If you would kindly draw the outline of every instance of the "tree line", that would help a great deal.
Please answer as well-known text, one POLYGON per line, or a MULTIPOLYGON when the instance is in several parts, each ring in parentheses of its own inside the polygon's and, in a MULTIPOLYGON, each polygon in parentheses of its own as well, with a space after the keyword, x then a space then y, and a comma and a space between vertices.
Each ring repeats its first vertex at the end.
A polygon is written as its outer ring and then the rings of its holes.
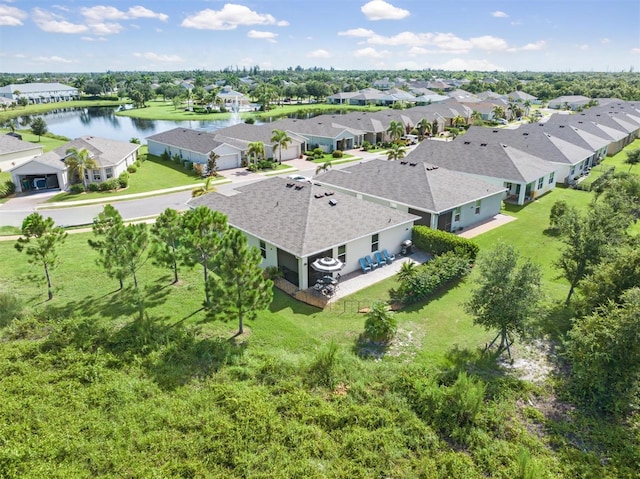
MULTIPOLYGON (((87 242, 98 254, 97 262, 110 278, 117 280, 120 289, 125 288, 125 281, 130 280, 133 291, 137 299, 141 318, 144 312, 144 294, 139 282, 138 272, 149 260, 172 271, 173 283, 179 282, 180 267, 202 267, 203 277, 204 308, 214 316, 234 316, 238 322, 238 334, 244 333, 244 319, 253 318, 257 312, 270 304, 273 296, 272 281, 265 276, 261 267, 262 257, 258 248, 250 247, 244 234, 238 230, 229 226, 225 215, 201 205, 182 214, 170 208, 161 213, 150 227, 147 223, 125 223, 116 208, 109 204, 94 219, 92 225, 93 237, 87 242)), ((59 248, 66 241, 67 233, 50 218, 44 218, 38 213, 33 213, 26 217, 22 225, 22 236, 15 244, 16 249, 27 254, 29 262, 43 267, 47 285, 48 300, 52 299, 54 295, 51 273, 60 263, 59 248)))

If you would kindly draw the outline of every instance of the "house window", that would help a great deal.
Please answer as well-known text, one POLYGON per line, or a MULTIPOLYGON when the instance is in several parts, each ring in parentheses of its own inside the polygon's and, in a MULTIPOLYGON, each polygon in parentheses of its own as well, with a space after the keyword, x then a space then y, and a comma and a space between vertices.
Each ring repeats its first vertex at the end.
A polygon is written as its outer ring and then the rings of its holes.
POLYGON ((454 211, 454 220, 455 222, 459 222, 461 217, 461 207, 457 207, 454 211))
POLYGON ((478 215, 480 214, 481 208, 481 200, 477 200, 475 203, 475 214, 478 215))
POLYGON ((371 238, 371 252, 375 252, 378 251, 379 245, 379 236, 378 234, 374 234, 371 238))
POLYGON ((98 170, 92 170, 92 173, 93 181, 101 181, 100 171, 98 170))
POLYGON ((259 248, 261 252, 261 256, 266 259, 267 255, 266 248, 266 244, 264 241, 260 240, 259 243, 259 248))
POLYGON ((549 179, 548 183, 553 185, 554 181, 555 172, 551 172, 549 176, 549 179))
POLYGON ((570 173, 569 171, 570 176, 573 176, 575 172, 575 168, 573 165, 570 169, 570 173))
POLYGON ((537 189, 539 190, 543 188, 544 182, 544 177, 543 177, 538 180, 538 181, 537 189))
POLYGON ((338 260, 339 260, 344 264, 346 264, 346 245, 342 245, 338 247, 338 260))
POLYGON ((109 167, 105 169, 106 177, 108 179, 112 178, 113 176, 113 168, 109 167))

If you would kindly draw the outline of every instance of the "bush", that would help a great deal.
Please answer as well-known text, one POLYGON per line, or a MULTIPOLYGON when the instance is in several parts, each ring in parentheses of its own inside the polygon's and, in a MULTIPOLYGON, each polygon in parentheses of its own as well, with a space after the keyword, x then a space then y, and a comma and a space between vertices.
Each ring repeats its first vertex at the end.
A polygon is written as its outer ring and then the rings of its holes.
POLYGON ((341 150, 334 150, 332 153, 332 157, 335 158, 342 158, 343 156, 343 151, 341 150))
POLYGON ((160 156, 161 159, 165 161, 169 161, 171 160, 171 156, 169 152, 165 149, 161 155, 160 156))
POLYGON ((376 343, 387 343, 394 337, 397 331, 397 321, 392 312, 388 311, 386 304, 382 302, 378 302, 372 306, 371 310, 366 315, 364 336, 370 341, 376 343))
POLYGON ((203 176, 204 174, 204 165, 203 165, 199 163, 193 163, 192 166, 193 171, 199 176, 203 176))
POLYGON ((129 173, 127 172, 122 172, 119 176, 117 180, 120 188, 127 188, 129 183, 129 173))
POLYGON ((435 293, 440 288, 452 281, 468 274, 470 270, 469 259, 466 255, 459 255, 453 252, 447 252, 438 256, 431 261, 420 266, 414 269, 410 275, 406 275, 401 279, 399 288, 389 292, 392 298, 403 303, 412 303, 424 300, 435 293))
POLYGON ((70 186, 70 193, 73 194, 78 194, 83 193, 85 192, 85 188, 83 184, 81 183, 77 183, 70 186))
POLYGON ((88 190, 92 192, 100 191, 99 190, 100 187, 99 184, 94 182, 95 183, 90 183, 88 186, 88 190))
POLYGON ((127 172, 132 173, 133 173, 137 172, 137 168, 135 164, 134 164, 127 166, 127 172))
POLYGON ((413 227, 413 233, 412 238, 415 246, 419 249, 434 255, 439 255, 451 251, 455 251, 461 255, 466 255, 471 261, 475 260, 479 250, 478 245, 470 240, 445 231, 435 230, 423 225, 418 225, 413 227))
POLYGON ((182 164, 182 160, 183 161, 181 156, 177 154, 174 154, 172 158, 173 163, 182 164))
POLYGON ((110 191, 118 189, 119 183, 117 179, 110 179, 99 184, 99 190, 102 191, 110 191))
POLYGON ((8 180, 3 183, 0 184, 0 198, 3 198, 8 196, 14 193, 16 189, 16 187, 12 180, 8 180))
POLYGON ((17 296, 8 292, 0 292, 0 328, 5 326, 15 319, 20 319, 23 311, 23 305, 21 299, 17 296))
POLYGON ((134 163, 137 168, 140 168, 141 166, 141 162, 139 159, 134 162, 136 163, 134 163))

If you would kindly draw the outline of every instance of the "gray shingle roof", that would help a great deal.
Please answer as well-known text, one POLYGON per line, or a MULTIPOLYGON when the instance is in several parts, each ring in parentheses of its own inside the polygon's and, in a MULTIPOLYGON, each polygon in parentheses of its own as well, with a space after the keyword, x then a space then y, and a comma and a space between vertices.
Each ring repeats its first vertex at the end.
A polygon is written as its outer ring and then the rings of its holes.
POLYGON ((402 161, 374 160, 338 170, 330 170, 314 179, 318 182, 380 198, 432 213, 440 213, 485 197, 502 192, 503 188, 469 176, 422 162, 415 163, 402 161))
POLYGON ((609 145, 609 141, 604 138, 600 137, 579 129, 571 125, 568 125, 547 122, 543 123, 539 123, 523 125, 519 127, 525 131, 530 131, 534 129, 539 129, 551 135, 565 140, 583 148, 588 149, 594 152, 609 145))
POLYGON ((160 143, 167 144, 173 147, 179 148, 203 154, 207 154, 216 148, 222 145, 222 142, 218 141, 214 133, 184 128, 176 128, 174 129, 159 133, 146 138, 148 140, 156 141, 160 143))
POLYGON ((452 142, 432 141, 424 141, 407 156, 407 161, 422 161, 455 171, 476 175, 495 178, 508 182, 527 183, 534 181, 556 170, 557 167, 550 163, 530 154, 509 146, 497 143, 472 141, 465 140, 463 135, 452 142))
POLYGON ((305 257, 399 225, 411 223, 419 217, 338 192, 325 197, 328 187, 294 182, 277 176, 261 181, 237 188, 239 193, 229 196, 218 193, 211 193, 189 201, 189 205, 193 207, 201 205, 220 211, 228 216, 229 224, 293 254, 299 257, 305 257), (329 204, 330 199, 336 202, 334 206, 329 204))
POLYGON ((54 150, 60 159, 67 157, 66 152, 69 148, 86 149, 92 153, 93 158, 100 167, 107 167, 116 165, 120 163, 127 157, 139 149, 140 145, 131 143, 91 136, 85 136, 74 140, 54 150))
POLYGON ((38 145, 21 140, 10 135, 4 134, 0 134, 0 154, 4 154, 16 152, 25 151, 36 149, 42 149, 42 147, 38 145))

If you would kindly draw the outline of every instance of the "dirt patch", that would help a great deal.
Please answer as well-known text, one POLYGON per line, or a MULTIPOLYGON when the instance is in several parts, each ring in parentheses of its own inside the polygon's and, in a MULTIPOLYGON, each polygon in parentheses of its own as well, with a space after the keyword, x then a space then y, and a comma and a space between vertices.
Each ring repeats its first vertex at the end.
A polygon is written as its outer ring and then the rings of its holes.
POLYGON ((551 346, 549 342, 541 340, 537 340, 527 344, 516 344, 511 347, 512 358, 510 360, 505 352, 498 361, 499 365, 522 380, 529 381, 539 385, 544 383, 554 369, 553 365, 550 359, 551 355, 551 346))
POLYGON ((407 361, 415 357, 421 346, 425 331, 419 326, 412 323, 408 323, 399 328, 393 340, 387 344, 368 343, 360 343, 358 351, 359 355, 365 357, 373 358, 378 360, 385 356, 396 357, 401 357, 407 361))

